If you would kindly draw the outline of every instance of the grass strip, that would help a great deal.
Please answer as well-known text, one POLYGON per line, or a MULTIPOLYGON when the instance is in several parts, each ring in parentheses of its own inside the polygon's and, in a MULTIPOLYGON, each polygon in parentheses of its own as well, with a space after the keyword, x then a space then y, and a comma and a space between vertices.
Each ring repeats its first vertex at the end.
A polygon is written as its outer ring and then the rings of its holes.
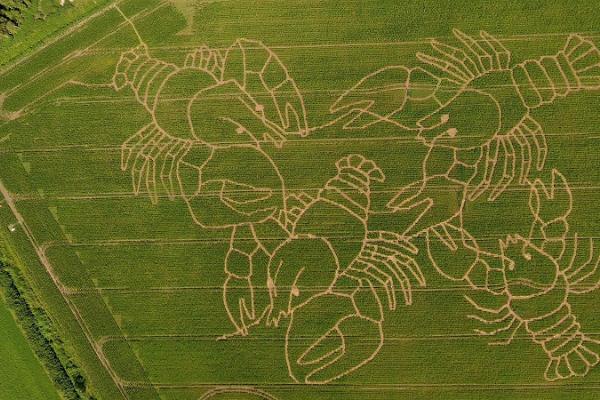
POLYGON ((54 384, 66 400, 93 400, 94 396, 87 393, 86 380, 79 367, 65 351, 64 344, 58 335, 45 311, 40 307, 30 304, 27 294, 28 286, 17 270, 4 259, 0 257, 0 288, 7 305, 15 314, 18 322, 36 355, 43 365, 54 384))

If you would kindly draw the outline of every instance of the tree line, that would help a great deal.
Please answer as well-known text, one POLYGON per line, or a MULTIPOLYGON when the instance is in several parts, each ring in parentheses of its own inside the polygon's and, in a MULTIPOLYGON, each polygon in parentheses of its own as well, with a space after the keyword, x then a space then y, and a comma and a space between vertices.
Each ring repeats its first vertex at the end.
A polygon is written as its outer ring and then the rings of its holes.
POLYGON ((44 310, 38 307, 32 307, 28 302, 21 287, 26 286, 16 270, 5 261, 0 258, 0 291, 10 309, 14 313, 19 324, 37 357, 41 362, 56 387, 61 391, 62 397, 66 400, 94 400, 94 396, 87 393, 86 380, 77 364, 65 353, 64 344, 53 327, 50 319, 44 310))
POLYGON ((25 18, 27 9, 31 6, 31 0, 0 0, 0 36, 12 36, 23 22, 25 18))

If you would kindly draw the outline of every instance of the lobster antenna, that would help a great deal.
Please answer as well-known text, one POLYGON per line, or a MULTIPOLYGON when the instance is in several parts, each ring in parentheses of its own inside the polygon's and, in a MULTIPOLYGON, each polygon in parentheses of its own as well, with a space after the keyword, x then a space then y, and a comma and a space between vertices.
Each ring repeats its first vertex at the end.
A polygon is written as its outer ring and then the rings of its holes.
POLYGON ((133 22, 129 17, 124 14, 118 5, 115 5, 116 10, 120 13, 125 21, 130 24, 139 41, 141 45, 145 44, 137 28, 133 22))

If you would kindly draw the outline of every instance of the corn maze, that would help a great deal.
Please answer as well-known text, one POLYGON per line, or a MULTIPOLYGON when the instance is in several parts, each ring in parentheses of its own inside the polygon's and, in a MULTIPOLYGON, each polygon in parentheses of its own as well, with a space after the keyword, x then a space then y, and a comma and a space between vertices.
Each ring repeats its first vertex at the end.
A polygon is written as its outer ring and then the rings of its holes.
POLYGON ((270 399, 593 399, 600 395, 600 289, 599 195, 600 27, 593 2, 574 12, 566 1, 553 4, 545 15, 515 1, 475 6, 428 1, 406 5, 391 1, 202 1, 194 2, 123 0, 112 3, 0 70, 0 236, 81 364, 93 395, 100 399, 270 399))

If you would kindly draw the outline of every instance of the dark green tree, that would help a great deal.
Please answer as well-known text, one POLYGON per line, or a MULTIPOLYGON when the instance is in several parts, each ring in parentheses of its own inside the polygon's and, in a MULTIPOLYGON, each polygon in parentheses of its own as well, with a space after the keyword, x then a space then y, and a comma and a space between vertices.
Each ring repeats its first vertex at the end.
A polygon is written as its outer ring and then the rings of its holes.
POLYGON ((0 0, 0 36, 12 36, 23 22, 27 8, 29 8, 31 4, 31 0, 0 0))

